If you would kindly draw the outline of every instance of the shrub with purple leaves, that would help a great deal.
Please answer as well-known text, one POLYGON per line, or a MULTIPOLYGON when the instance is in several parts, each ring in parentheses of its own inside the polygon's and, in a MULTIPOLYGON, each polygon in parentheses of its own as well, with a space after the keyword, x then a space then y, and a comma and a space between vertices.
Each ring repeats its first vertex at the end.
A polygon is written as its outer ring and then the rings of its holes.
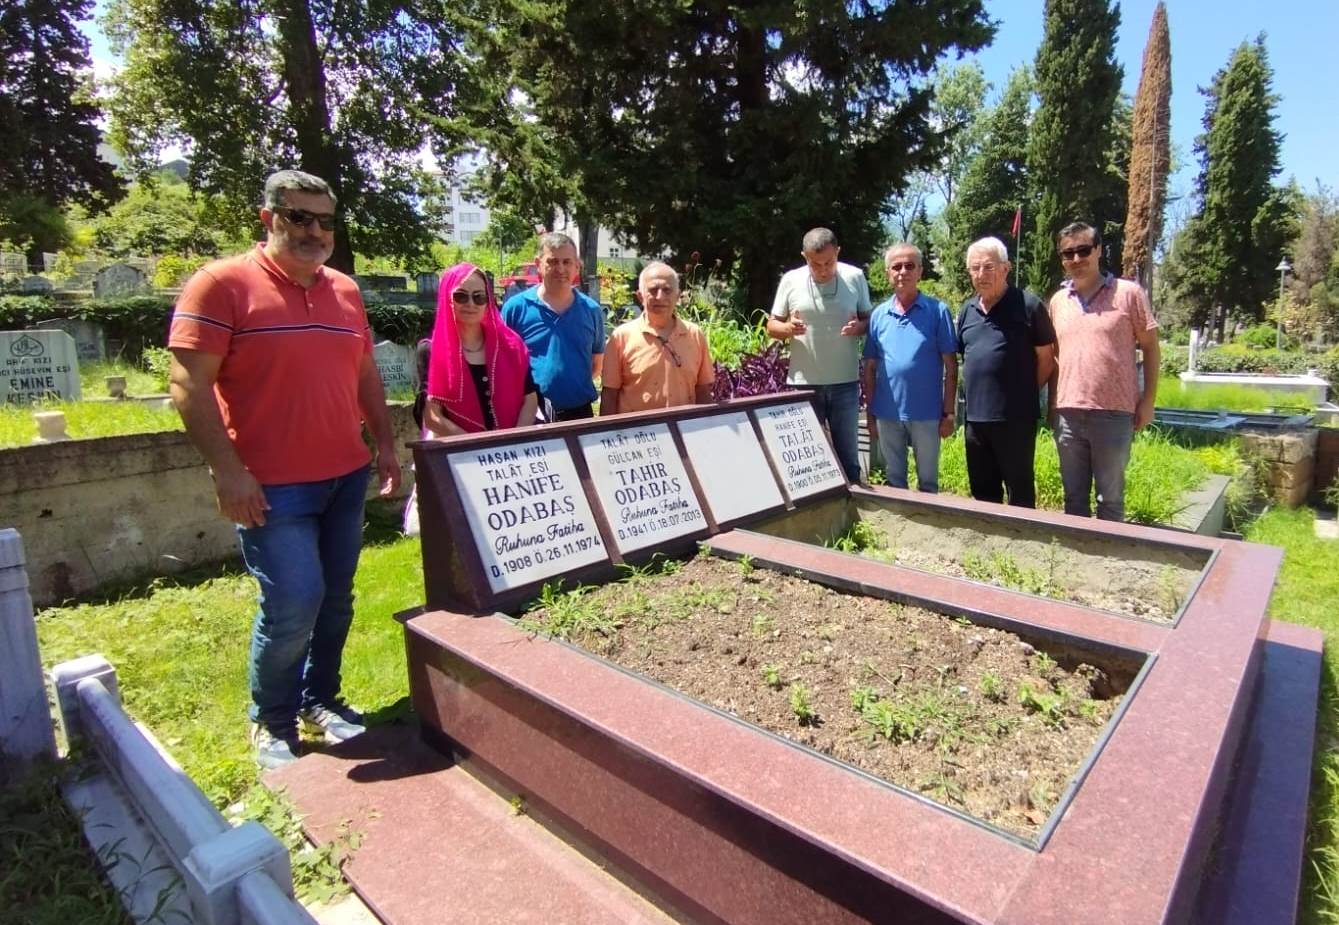
POLYGON ((775 342, 759 353, 749 354, 742 358, 737 369, 732 370, 718 362, 714 364, 716 378, 713 388, 713 398, 718 401, 736 398, 776 393, 791 390, 786 381, 788 370, 788 357, 784 355, 782 343, 775 342))

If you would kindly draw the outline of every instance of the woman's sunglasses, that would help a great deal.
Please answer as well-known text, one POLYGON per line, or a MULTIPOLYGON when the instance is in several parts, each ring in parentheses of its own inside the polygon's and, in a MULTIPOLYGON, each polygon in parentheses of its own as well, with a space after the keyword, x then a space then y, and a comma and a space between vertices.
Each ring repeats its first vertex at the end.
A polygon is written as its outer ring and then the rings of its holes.
POLYGON ((463 290, 456 290, 452 292, 452 301, 457 304, 464 305, 472 301, 475 306, 485 306, 489 300, 486 291, 478 291, 470 292, 463 290))

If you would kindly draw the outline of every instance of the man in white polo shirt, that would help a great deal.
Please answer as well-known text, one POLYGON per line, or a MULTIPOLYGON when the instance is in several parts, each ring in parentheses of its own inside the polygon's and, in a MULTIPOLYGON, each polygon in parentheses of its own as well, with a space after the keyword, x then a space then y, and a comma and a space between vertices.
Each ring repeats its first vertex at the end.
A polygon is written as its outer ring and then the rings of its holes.
POLYGON ((826 425, 839 460, 849 481, 860 481, 858 446, 860 339, 866 332, 872 308, 867 280, 860 268, 838 262, 840 249, 832 230, 820 227, 807 232, 801 245, 805 264, 782 275, 766 329, 771 338, 790 341, 789 385, 814 391, 819 419, 826 425))

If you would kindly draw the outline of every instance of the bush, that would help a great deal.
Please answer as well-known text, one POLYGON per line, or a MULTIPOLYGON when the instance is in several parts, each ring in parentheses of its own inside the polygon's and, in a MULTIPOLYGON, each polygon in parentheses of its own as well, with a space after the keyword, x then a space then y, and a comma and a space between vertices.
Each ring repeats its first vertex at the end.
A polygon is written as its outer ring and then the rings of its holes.
POLYGON ((1234 344, 1243 344, 1254 349, 1272 349, 1276 347, 1278 334, 1275 327, 1267 324, 1258 324, 1250 327, 1239 333, 1234 340, 1234 344))
POLYGON ((368 300, 365 307, 370 325, 377 335, 402 345, 414 345, 420 340, 430 336, 435 318, 435 306, 412 304, 393 304, 368 300))
POLYGON ((160 392, 166 392, 168 388, 170 368, 172 357, 171 351, 164 347, 146 347, 143 351, 141 358, 141 363, 147 372, 153 377, 160 392))

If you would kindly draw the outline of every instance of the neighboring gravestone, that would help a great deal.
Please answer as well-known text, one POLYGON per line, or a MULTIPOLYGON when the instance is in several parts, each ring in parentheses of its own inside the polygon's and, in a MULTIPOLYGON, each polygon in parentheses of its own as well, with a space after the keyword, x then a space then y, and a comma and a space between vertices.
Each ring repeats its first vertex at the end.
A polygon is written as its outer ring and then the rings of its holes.
POLYGON ((26 273, 28 269, 26 258, 24 254, 8 252, 0 252, 0 273, 17 275, 26 273))
POLYGON ((124 263, 118 263, 106 267, 98 271, 93 282, 94 298, 103 298, 133 295, 146 290, 145 275, 141 270, 124 263))
POLYGON ((410 348, 388 341, 381 341, 374 346, 374 356, 384 387, 388 390, 400 388, 411 389, 415 387, 414 353, 410 348))
POLYGON ((561 439, 549 439, 449 454, 448 464, 492 593, 496 593, 553 577, 608 558, 567 444, 561 439))
POLYGON ((33 294, 50 293, 53 289, 52 283, 45 277, 33 275, 24 278, 20 283, 20 292, 27 294, 33 294))
POLYGON ((74 339, 63 331, 0 331, 0 360, 3 364, 3 373, 0 377, 0 405, 26 405, 45 399, 78 400, 81 396, 76 345, 74 339))
POLYGON ((706 529, 707 524, 669 428, 666 423, 648 423, 637 427, 582 435, 579 440, 593 483, 620 552, 632 551, 706 529))
POLYGON ((784 487, 792 499, 800 498, 847 483, 811 403, 806 402, 759 409, 755 412, 765 444, 781 476, 784 487))
POLYGON ((80 319, 54 319, 36 323, 35 328, 45 330, 63 330, 75 340, 77 356, 80 362, 95 362, 105 360, 107 355, 106 338, 103 328, 95 323, 80 319))
POLYGON ((419 296, 436 296, 439 283, 439 275, 436 273, 421 273, 416 276, 416 291, 419 296))
POLYGON ((769 509, 782 507, 784 502, 747 413, 740 411, 681 421, 678 426, 690 461, 695 471, 709 507, 718 525, 769 509))

